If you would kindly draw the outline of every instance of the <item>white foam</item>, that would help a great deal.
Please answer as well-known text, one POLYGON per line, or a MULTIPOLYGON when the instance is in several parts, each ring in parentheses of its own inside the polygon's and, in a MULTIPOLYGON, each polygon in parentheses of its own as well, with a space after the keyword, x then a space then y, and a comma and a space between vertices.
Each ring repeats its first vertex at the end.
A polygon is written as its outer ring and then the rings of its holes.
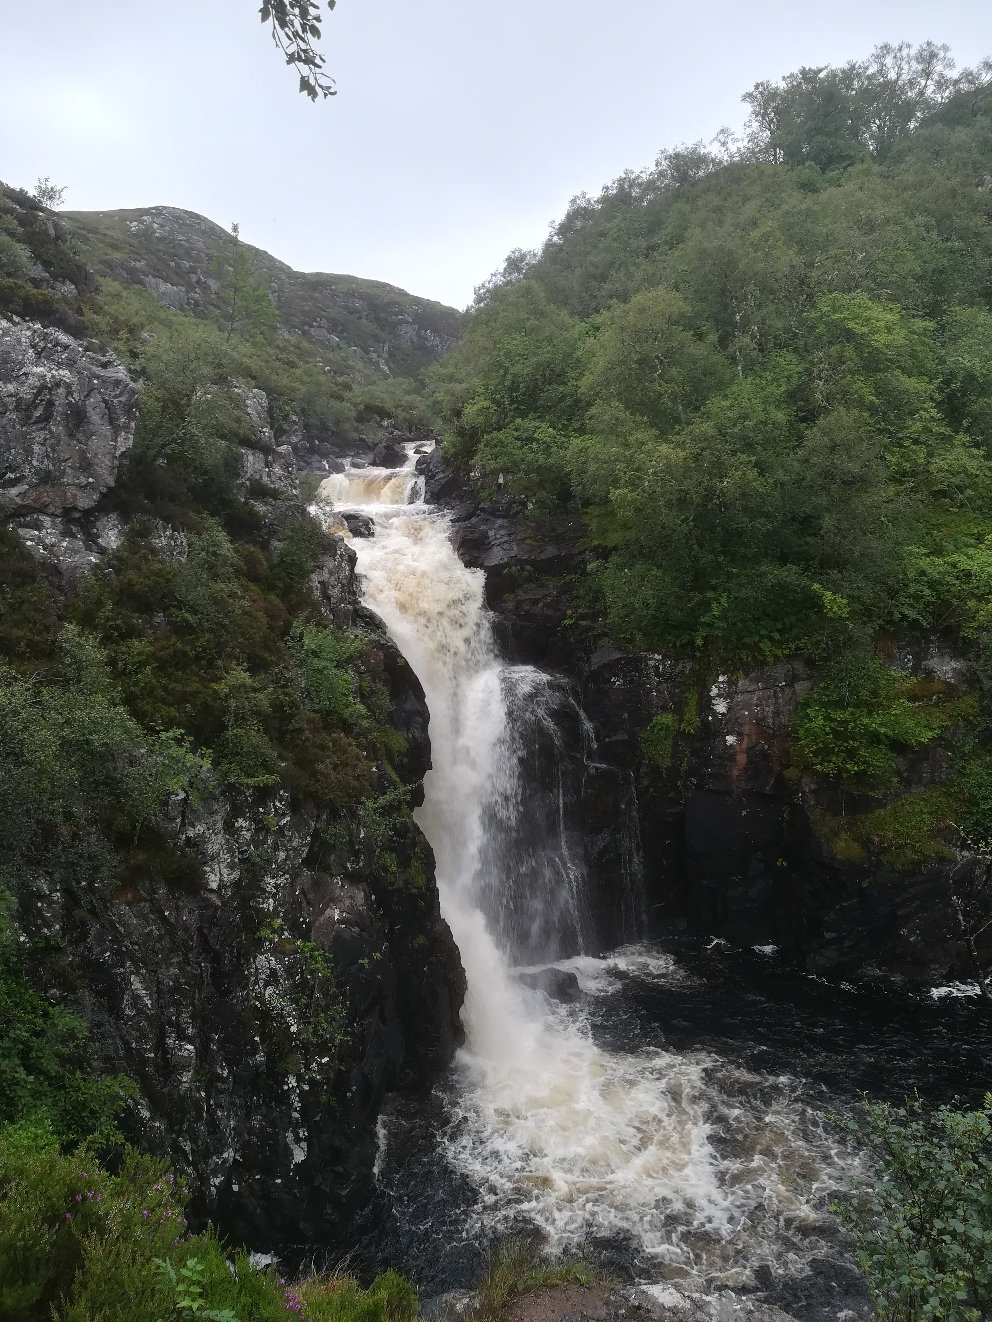
POLYGON ((933 999, 978 997, 982 994, 979 986, 976 982, 969 983, 953 982, 947 985, 931 988, 929 993, 933 999))
POLYGON ((627 1055, 597 1045, 583 1007, 554 1005, 519 982, 515 974, 550 967, 571 971, 590 996, 609 994, 625 976, 670 983, 686 978, 668 955, 630 947, 603 959, 583 954, 526 970, 510 968, 487 925, 478 897, 478 875, 487 826, 487 810, 517 771, 506 734, 505 674, 493 646, 481 571, 464 567, 452 547, 446 518, 418 503, 413 454, 405 470, 352 470, 325 480, 319 492, 327 518, 334 518, 330 502, 362 508, 376 519, 376 537, 354 540, 367 604, 379 614, 426 689, 433 765, 425 780, 425 802, 416 817, 434 849, 442 908, 460 950, 469 985, 463 1016, 468 1040, 457 1061, 459 1087, 443 1146, 451 1163, 471 1181, 481 1196, 472 1216, 488 1233, 523 1217, 541 1228, 554 1248, 574 1246, 592 1234, 621 1233, 636 1240, 660 1270, 709 1287, 739 1284, 759 1262, 799 1263, 818 1250, 821 1208, 843 1165, 789 1079, 761 1079, 706 1054, 648 1050, 627 1055))

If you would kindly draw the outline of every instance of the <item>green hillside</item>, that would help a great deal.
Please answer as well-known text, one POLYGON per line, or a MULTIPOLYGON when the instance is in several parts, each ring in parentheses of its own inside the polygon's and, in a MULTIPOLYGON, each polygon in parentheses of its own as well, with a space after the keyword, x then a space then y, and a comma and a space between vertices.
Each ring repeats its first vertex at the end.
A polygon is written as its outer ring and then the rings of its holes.
MULTIPOLYGON (((503 271, 479 290, 464 342, 432 373, 450 458, 492 491, 500 484, 522 498, 535 531, 570 516, 584 524, 589 572, 572 583, 574 615, 629 646, 690 655, 702 674, 801 654, 815 661, 822 680, 796 731, 795 763, 876 793, 892 780, 897 757, 966 716, 939 689, 920 694, 888 661, 905 630, 935 631, 987 664, 992 576, 992 66, 951 79, 939 48, 878 51, 872 60, 837 70, 805 70, 747 95, 754 113, 744 137, 717 152, 700 145, 661 154, 654 170, 621 175, 596 198, 578 197, 539 253, 512 253, 503 271)), ((976 715, 952 790, 921 806, 914 839, 954 820, 983 836, 990 829, 983 719, 976 715)))
MULTIPOLYGON (((462 315, 450 307, 414 296, 386 283, 342 275, 297 272, 267 253, 246 245, 259 277, 277 307, 281 326, 326 346, 330 335, 371 357, 373 362, 397 376, 413 376, 453 346, 460 334, 462 315)), ((218 286, 218 270, 228 259, 231 235, 218 225, 195 213, 168 206, 104 212, 62 212, 59 217, 68 225, 84 260, 98 275, 150 289, 164 305, 202 315, 219 312, 222 299, 218 286)))

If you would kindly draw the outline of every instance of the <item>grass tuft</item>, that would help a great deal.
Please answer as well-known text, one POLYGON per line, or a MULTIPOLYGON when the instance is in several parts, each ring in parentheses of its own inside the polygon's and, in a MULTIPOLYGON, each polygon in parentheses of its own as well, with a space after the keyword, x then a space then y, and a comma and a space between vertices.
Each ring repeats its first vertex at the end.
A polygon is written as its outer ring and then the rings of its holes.
POLYGON ((518 1238, 505 1241, 494 1248, 489 1257, 486 1273, 479 1287, 477 1304, 468 1316, 470 1322, 502 1322, 517 1299, 538 1290, 577 1284, 586 1287, 607 1283, 583 1257, 577 1256, 554 1259, 544 1256, 532 1240, 518 1238))

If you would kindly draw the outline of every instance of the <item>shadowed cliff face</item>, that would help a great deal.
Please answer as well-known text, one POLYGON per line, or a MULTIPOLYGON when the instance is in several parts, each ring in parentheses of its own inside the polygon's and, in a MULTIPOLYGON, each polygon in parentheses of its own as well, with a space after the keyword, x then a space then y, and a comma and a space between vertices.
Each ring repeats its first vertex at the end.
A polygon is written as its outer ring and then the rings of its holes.
MULTIPOLYGON (((373 800, 358 808, 318 808, 279 789, 237 791, 212 779, 205 794, 175 793, 156 826, 186 867, 163 877, 153 859, 133 858, 115 888, 82 879, 58 886, 40 869, 20 878, 16 924, 38 952, 31 972, 38 990, 86 1019, 99 1066, 135 1078, 141 1097, 122 1123, 128 1138, 189 1174, 196 1217, 261 1251, 336 1242, 371 1192, 377 1116, 388 1089, 420 1085, 448 1063, 463 1037, 458 1015, 466 986, 459 955, 440 910, 431 848, 398 799, 396 776, 416 806, 430 762, 429 717, 422 687, 375 615, 361 604, 350 546, 334 536, 308 581, 315 607, 329 622, 364 639, 362 674, 383 698, 378 717, 398 735, 393 777, 378 767, 373 800)), ((93 356, 60 331, 0 319, 0 467, 11 526, 68 602, 82 575, 123 541, 128 520, 103 506, 133 435, 137 390, 113 355, 93 356)), ((264 492, 255 502, 263 529, 302 516, 292 454, 269 445, 245 450, 241 486, 264 492)), ((151 542, 165 562, 185 559, 186 534, 159 524, 151 542)), ((245 410, 265 432, 267 401, 258 390, 245 394, 245 410)))
MULTIPOLYGON (((587 569, 581 526, 563 524, 535 537, 519 497, 480 502, 471 485, 446 470, 439 452, 421 459, 428 499, 451 511, 454 547, 467 564, 484 569, 498 639, 506 656, 569 675, 595 738, 584 774, 582 812, 594 910, 603 947, 615 944, 623 930, 621 910, 633 866, 639 867, 652 929, 703 932, 740 946, 777 946, 811 971, 843 977, 886 977, 926 983, 972 979, 976 974, 952 906, 952 892, 981 879, 982 860, 948 851, 921 865, 896 867, 870 842, 852 849, 843 837, 846 814, 866 809, 854 797, 791 765, 790 745, 796 712, 813 678, 800 658, 742 675, 700 674, 689 658, 629 652, 605 645, 590 627, 573 623, 570 578, 587 569), (642 733, 656 716, 668 714, 674 732, 667 766, 656 765, 643 752, 642 733)), ((920 680, 936 679, 962 691, 971 678, 967 659, 951 654, 940 638, 905 636, 892 658, 904 672, 920 680)), ((940 739, 898 761, 899 793, 914 793, 938 783, 951 755, 949 742, 940 739)))

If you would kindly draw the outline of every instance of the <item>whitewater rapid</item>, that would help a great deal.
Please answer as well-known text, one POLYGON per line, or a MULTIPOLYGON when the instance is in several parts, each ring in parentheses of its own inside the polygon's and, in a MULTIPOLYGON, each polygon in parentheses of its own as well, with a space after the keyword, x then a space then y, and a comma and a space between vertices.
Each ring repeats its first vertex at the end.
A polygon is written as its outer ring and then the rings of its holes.
POLYGON ((522 769, 521 724, 537 715, 549 722, 562 693, 541 671, 501 663, 493 642, 482 571, 465 568, 453 548, 446 515, 426 505, 412 447, 404 470, 349 469, 322 482, 316 508, 329 527, 348 535, 338 511, 358 510, 375 520, 375 536, 351 538, 367 605, 379 615, 426 689, 433 767, 425 779, 425 802, 415 815, 435 853, 442 910, 460 950, 469 985, 463 1015, 468 1041, 456 1060, 457 1081, 441 1146, 446 1157, 479 1194, 471 1214, 491 1234, 528 1224, 538 1228, 554 1251, 617 1235, 633 1244, 648 1276, 699 1289, 746 1286, 761 1262, 779 1271, 799 1269, 821 1245, 826 1206, 851 1159, 837 1150, 788 1077, 761 1078, 706 1053, 678 1054, 654 1047, 628 1052, 604 1049, 595 1041, 588 1009, 623 975, 663 981, 684 977, 671 959, 632 948, 596 959, 584 904, 582 867, 552 811, 541 824, 541 840, 522 858, 518 840, 533 833, 522 769), (548 962, 575 973, 587 996, 586 1005, 558 1005, 518 981, 506 922, 499 921, 499 895, 520 892, 514 883, 520 868, 527 870, 527 893, 546 915, 520 919, 522 949, 555 934, 548 962))

